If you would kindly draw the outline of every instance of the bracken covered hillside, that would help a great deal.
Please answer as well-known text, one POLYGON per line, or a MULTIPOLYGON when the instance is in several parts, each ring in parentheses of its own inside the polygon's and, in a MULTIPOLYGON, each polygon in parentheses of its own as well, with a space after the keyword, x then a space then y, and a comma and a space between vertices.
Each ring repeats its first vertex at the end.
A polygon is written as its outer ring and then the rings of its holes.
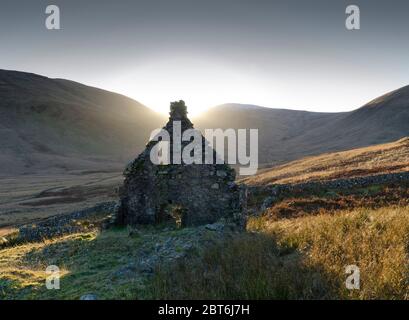
POLYGON ((318 156, 309 157, 294 161, 286 164, 263 170, 258 175, 243 179, 242 182, 251 185, 258 185, 281 184, 306 182, 345 178, 359 177, 366 176, 409 171, 409 138, 404 138, 395 142, 340 152, 323 154, 318 156))

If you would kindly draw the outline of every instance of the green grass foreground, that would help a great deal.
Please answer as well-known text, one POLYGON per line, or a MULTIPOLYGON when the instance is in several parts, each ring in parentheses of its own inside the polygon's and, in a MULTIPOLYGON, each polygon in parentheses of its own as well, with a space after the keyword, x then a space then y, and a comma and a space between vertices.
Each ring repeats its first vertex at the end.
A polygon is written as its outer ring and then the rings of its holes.
POLYGON ((409 293, 409 207, 389 207, 380 209, 362 209, 273 221, 266 218, 251 218, 248 224, 248 232, 234 235, 178 260, 174 263, 160 265, 150 277, 117 273, 122 267, 139 258, 141 246, 149 242, 164 241, 167 237, 190 236, 184 230, 164 231, 152 228, 141 231, 140 235, 130 237, 127 228, 110 230, 99 233, 76 234, 38 243, 26 244, 0 250, 0 299, 79 299, 82 294, 93 293, 100 299, 328 299, 409 299, 409 293), (46 266, 52 264, 61 266, 61 290, 49 290, 45 288, 46 266), (347 290, 345 286, 346 275, 345 270, 347 265, 358 265, 361 275, 361 290, 347 290))

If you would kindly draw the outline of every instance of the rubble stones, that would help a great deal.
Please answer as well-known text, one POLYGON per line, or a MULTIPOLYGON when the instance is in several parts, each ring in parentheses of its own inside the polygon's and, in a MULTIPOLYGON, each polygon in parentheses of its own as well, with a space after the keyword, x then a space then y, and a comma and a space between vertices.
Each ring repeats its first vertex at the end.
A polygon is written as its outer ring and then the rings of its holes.
POLYGON ((104 214, 100 223, 104 227, 112 223, 118 207, 117 202, 109 202, 101 203, 93 207, 67 214, 62 214, 51 217, 34 224, 25 225, 19 228, 18 234, 16 242, 33 242, 45 239, 86 230, 93 227, 92 225, 84 225, 77 222, 100 213, 104 214))
POLYGON ((356 188, 365 188, 374 185, 378 185, 392 183, 396 183, 409 182, 409 172, 401 172, 397 173, 392 173, 350 178, 339 179, 324 181, 314 181, 302 183, 284 184, 279 184, 264 186, 248 186, 246 190, 248 198, 261 193, 269 195, 264 200, 260 208, 261 212, 265 210, 276 202, 282 194, 288 194, 299 190, 312 192, 317 191, 330 193, 334 190, 346 190, 356 188))

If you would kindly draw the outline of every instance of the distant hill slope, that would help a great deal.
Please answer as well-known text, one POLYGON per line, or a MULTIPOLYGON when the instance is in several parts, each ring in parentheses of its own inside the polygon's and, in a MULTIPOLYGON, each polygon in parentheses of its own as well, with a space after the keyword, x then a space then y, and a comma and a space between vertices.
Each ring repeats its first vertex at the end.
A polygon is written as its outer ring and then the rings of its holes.
POLYGON ((232 128, 236 129, 247 128, 259 129, 259 160, 261 164, 281 163, 305 156, 307 154, 318 154, 326 151, 326 146, 322 147, 316 144, 317 140, 313 141, 302 138, 306 133, 315 130, 325 129, 327 125, 343 119, 347 114, 343 113, 321 113, 302 111, 279 109, 266 108, 252 105, 230 104, 226 104, 211 109, 194 122, 197 127, 201 129, 208 128, 232 128))
MULTIPOLYGON (((123 168, 128 161, 143 149, 152 130, 166 124, 166 117, 156 113, 136 101, 121 95, 66 80, 49 78, 29 73, 0 70, 0 175, 78 170, 99 170, 115 168, 123 168)), ((321 113, 267 108, 249 105, 227 104, 212 108, 200 117, 192 120, 197 128, 259 128, 259 161, 261 165, 270 166, 312 155, 355 148, 393 141, 409 135, 409 87, 405 87, 379 98, 352 112, 340 113, 321 113)))
MULTIPOLYGON (((346 113, 340 118, 333 122, 329 122, 324 125, 305 132, 303 135, 297 137, 290 142, 291 148, 295 149, 299 146, 304 146, 304 155, 315 155, 325 152, 345 150, 389 142, 397 140, 404 137, 409 136, 409 86, 407 86, 375 99, 364 106, 354 111, 346 113)), ((300 157, 289 154, 290 158, 295 159, 300 157)))
POLYGON ((194 123, 201 128, 231 128, 259 128, 259 160, 261 164, 278 164, 312 155, 316 155, 327 152, 346 150, 394 141, 409 135, 409 85, 376 99, 355 111, 340 113, 319 113, 289 110, 265 108, 250 105, 232 104, 221 105, 210 110, 194 123))
POLYGON ((295 183, 310 181, 325 180, 364 176, 376 174, 391 173, 405 171, 409 171, 409 138, 404 138, 395 142, 356 149, 342 152, 322 154, 323 155, 309 157, 294 161, 286 164, 263 170, 257 175, 240 180, 250 185, 267 185, 272 184, 295 183))
POLYGON ((138 153, 145 144, 151 130, 161 125, 163 121, 162 117, 136 101, 121 95, 65 80, 49 78, 33 74, 0 70, 0 173, 26 173, 64 169, 103 168, 112 166, 117 162, 122 165, 130 155, 138 153))

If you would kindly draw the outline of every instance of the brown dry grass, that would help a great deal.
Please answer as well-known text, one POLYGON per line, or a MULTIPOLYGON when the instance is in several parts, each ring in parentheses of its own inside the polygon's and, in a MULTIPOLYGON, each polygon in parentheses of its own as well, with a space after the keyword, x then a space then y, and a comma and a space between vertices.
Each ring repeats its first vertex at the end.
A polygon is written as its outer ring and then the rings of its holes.
POLYGON ((322 213, 333 214, 341 210, 350 210, 363 207, 375 209, 379 208, 388 207, 395 205, 400 206, 409 206, 409 186, 403 184, 394 183, 383 185, 375 185, 367 188, 353 189, 344 191, 310 194, 304 192, 290 194, 288 198, 284 198, 267 209, 262 213, 272 219, 293 218, 308 215, 316 215, 322 213))
POLYGON ((150 289, 153 298, 192 299, 392 299, 409 299, 409 263, 408 255, 409 233, 409 207, 390 207, 375 210, 359 209, 341 212, 335 215, 322 214, 317 216, 307 216, 289 220, 271 221, 265 217, 251 219, 247 228, 255 233, 240 235, 228 241, 215 245, 196 256, 173 266, 164 266, 156 275, 150 289), (359 290, 348 290, 345 285, 347 265, 355 265, 360 268, 361 278, 361 286, 359 290))
POLYGON ((334 296, 328 282, 318 269, 307 268, 303 261, 303 258, 297 251, 278 246, 274 236, 266 233, 253 234, 245 233, 214 245, 202 252, 197 256, 180 261, 175 265, 169 266, 165 265, 158 269, 149 288, 149 298, 156 299, 298 299, 330 298, 334 296))
POLYGON ((306 181, 312 181, 354 177, 375 174, 389 173, 405 171, 409 171, 409 138, 405 138, 392 143, 378 145, 346 151, 334 153, 328 153, 298 160, 282 165, 268 169, 262 170, 258 175, 242 179, 241 181, 247 184, 254 185, 262 185, 305 182, 306 181))
MULTIPOLYGON (((317 267, 323 270, 332 283, 340 298, 379 299, 409 299, 409 258, 408 254, 409 242, 409 207, 389 207, 375 210, 361 208, 331 216, 327 215, 312 216, 289 220, 285 219, 277 222, 264 221, 263 230, 270 234, 274 234, 278 240, 278 244, 292 247, 304 253, 306 264, 312 267, 317 267), (355 264, 360 268, 362 285, 360 290, 350 291, 345 289, 345 266, 355 264)), ((255 223, 260 226, 260 221, 255 223)))

